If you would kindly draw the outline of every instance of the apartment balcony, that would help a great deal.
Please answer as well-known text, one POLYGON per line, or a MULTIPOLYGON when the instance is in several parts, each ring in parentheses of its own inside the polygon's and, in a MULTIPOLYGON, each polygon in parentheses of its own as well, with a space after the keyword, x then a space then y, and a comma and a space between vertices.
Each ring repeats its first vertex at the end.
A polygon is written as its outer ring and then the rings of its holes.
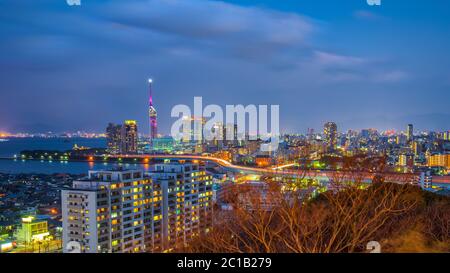
POLYGON ((68 221, 66 221, 70 224, 73 224, 78 225, 82 224, 82 219, 68 219, 68 221))
POLYGON ((82 240, 83 238, 82 234, 68 234, 68 236, 70 239, 77 240, 82 240))
POLYGON ((67 208, 70 209, 75 210, 79 210, 83 209, 83 206, 79 205, 67 205, 67 208))
POLYGON ((70 231, 77 232, 80 234, 82 234, 83 230, 83 228, 79 226, 77 227, 70 227, 69 225, 68 229, 69 233, 70 231))
POLYGON ((68 197, 67 200, 68 202, 72 202, 81 203, 83 202, 83 199, 80 197, 75 198, 73 197, 68 197))

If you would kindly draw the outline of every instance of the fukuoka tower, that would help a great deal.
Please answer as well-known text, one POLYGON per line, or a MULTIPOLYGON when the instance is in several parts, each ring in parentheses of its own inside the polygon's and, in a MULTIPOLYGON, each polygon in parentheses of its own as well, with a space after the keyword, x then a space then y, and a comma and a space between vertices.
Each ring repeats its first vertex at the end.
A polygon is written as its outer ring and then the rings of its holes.
POLYGON ((152 86, 153 80, 151 79, 148 80, 149 84, 149 122, 150 132, 149 137, 150 135, 150 140, 153 142, 154 139, 157 138, 157 112, 153 104, 153 97, 152 86))

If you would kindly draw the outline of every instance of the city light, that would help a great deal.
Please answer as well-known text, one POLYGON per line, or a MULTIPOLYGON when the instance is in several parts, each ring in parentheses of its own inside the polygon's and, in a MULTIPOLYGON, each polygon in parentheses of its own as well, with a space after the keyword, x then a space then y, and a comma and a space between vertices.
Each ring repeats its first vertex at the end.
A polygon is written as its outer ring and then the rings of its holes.
MULTIPOLYGON (((302 255, 288 257, 287 263, 272 254, 335 253, 395 253, 414 252, 450 253, 450 109, 448 40, 449 5, 409 0, 407 5, 364 0, 330 5, 329 0, 312 0, 307 4, 258 1, 112 1, 106 4, 70 0, 81 5, 66 5, 64 10, 49 1, 31 5, 7 1, 2 5, 2 33, 0 102, 0 253, 146 253, 144 264, 160 264, 169 269, 200 271, 263 269, 270 271, 282 263, 297 271, 304 269, 302 255)), ((140 263, 119 262, 120 254, 111 264, 131 265, 140 263)))

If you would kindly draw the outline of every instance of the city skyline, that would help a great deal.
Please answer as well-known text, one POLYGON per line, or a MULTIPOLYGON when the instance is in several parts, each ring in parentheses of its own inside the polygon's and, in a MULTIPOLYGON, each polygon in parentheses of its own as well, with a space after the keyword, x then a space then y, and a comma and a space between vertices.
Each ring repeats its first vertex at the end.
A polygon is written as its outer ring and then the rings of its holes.
POLYGON ((117 1, 88 1, 78 7, 68 6, 65 2, 43 1, 32 3, 25 1, 5 1, 2 5, 0 23, 5 42, 1 46, 2 72, 0 76, 0 131, 17 132, 73 131, 82 130, 103 132, 106 123, 136 118, 143 132, 148 132, 148 95, 146 80, 151 76, 154 80, 154 102, 158 110, 158 129, 168 135, 173 120, 169 112, 174 105, 191 102, 194 96, 201 95, 207 104, 280 104, 280 129, 285 133, 305 133, 308 127, 320 130, 326 121, 335 121, 341 130, 371 128, 404 130, 406 124, 413 123, 418 130, 447 131, 450 112, 445 103, 450 99, 448 75, 450 60, 447 50, 450 40, 445 34, 450 23, 449 1, 436 1, 432 6, 423 1, 384 1, 381 7, 372 7, 359 0, 332 3, 321 1, 169 1, 127 1, 126 5, 117 1), (30 15, 26 20, 21 14, 30 15))
POLYGON ((0 253, 93 253, 143 253, 151 264, 178 271, 274 270, 281 264, 294 268, 303 254, 376 253, 450 253, 450 53, 450 0, 396 0, 158 0, 2 0, 0 4, 0 218, 0 253), (295 265, 279 260, 284 254, 295 265))

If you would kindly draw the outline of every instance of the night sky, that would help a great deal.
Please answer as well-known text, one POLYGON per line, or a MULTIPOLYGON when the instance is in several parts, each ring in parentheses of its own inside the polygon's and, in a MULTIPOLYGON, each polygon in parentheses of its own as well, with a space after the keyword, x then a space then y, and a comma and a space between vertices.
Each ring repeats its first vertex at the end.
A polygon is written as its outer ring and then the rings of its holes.
POLYGON ((203 96, 204 103, 224 104, 280 104, 281 131, 305 133, 307 128, 319 129, 328 120, 337 122, 340 130, 370 128, 404 130, 407 123, 414 123, 417 129, 450 130, 450 0, 383 0, 380 7, 367 6, 366 0, 237 0, 229 1, 183 0, 81 0, 82 6, 68 6, 65 0, 0 0, 0 130, 38 132, 52 131, 57 132, 82 130, 102 132, 108 122, 121 122, 126 119, 137 119, 143 132, 148 132, 147 117, 147 78, 154 78, 154 102, 159 114, 160 132, 168 133, 174 118, 169 117, 172 107, 177 104, 193 105, 193 96, 203 96))

